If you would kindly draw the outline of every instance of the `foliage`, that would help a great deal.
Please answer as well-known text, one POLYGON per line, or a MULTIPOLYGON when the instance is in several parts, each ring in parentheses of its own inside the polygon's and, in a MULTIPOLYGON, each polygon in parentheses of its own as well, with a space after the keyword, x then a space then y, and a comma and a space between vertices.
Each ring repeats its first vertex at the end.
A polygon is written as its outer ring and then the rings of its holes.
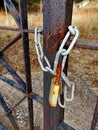
POLYGON ((29 0, 30 2, 35 3, 40 3, 40 0, 29 0))
MULTIPOLYGON (((0 0, 0 7, 3 8, 4 8, 4 1, 2 0, 0 0)), ((13 3, 16 7, 18 3, 18 0, 12 0, 13 3)))
MULTIPOLYGON (((31 4, 36 3, 40 3, 40 0, 28 0, 28 3, 31 4)), ((13 3, 16 7, 17 5, 19 0, 12 0, 13 3)), ((0 0, 0 7, 2 7, 3 9, 4 5, 3 0, 0 0)))
POLYGON ((73 0, 77 3, 78 3, 84 0, 73 0))
POLYGON ((17 3, 18 3, 18 0, 11 0, 13 1, 17 3))

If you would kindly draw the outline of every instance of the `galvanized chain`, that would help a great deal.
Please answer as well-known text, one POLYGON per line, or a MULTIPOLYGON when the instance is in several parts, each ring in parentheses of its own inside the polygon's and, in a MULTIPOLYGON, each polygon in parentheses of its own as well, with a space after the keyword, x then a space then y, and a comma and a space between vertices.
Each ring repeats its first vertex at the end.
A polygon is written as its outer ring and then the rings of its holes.
POLYGON ((64 88, 61 89, 64 94, 64 104, 62 105, 60 101, 60 96, 59 94, 58 101, 59 105, 63 108, 67 107, 66 106, 66 102, 72 101, 74 96, 74 83, 70 82, 67 76, 65 75, 64 70, 65 65, 68 54, 69 54, 77 40, 79 35, 79 32, 77 28, 72 26, 69 26, 68 28, 69 30, 63 40, 60 46, 58 51, 57 52, 55 57, 53 69, 52 68, 49 61, 45 55, 44 55, 41 43, 40 34, 43 30, 42 28, 35 28, 35 46, 38 57, 38 60, 41 67, 43 71, 51 73, 52 75, 56 75, 56 71, 58 63, 59 63, 60 56, 62 56, 62 65, 61 80, 65 83, 64 88), (64 47, 70 36, 74 36, 74 37, 67 50, 64 47), (70 100, 68 97, 67 99, 67 87, 71 88, 71 96, 70 100), (44 59, 46 63, 46 66, 44 66, 43 61, 44 59))
POLYGON ((75 87, 74 83, 73 82, 65 81, 66 77, 65 79, 66 76, 64 72, 63 71, 64 67, 66 62, 67 56, 73 47, 77 40, 79 35, 79 32, 76 27, 69 26, 69 30, 62 42, 62 43, 59 49, 60 51, 62 49, 63 50, 63 48, 69 37, 71 35, 75 36, 70 45, 68 49, 64 52, 62 51, 62 54, 60 55, 64 56, 62 62, 62 74, 61 74, 63 79, 65 82, 64 88, 60 89, 62 90, 61 95, 63 92, 64 96, 64 104, 62 104, 60 99, 60 95, 59 94, 58 100, 58 104, 63 108, 67 107, 66 106, 66 103, 72 101, 74 97, 75 87), (71 91, 70 89, 71 93, 71 98, 68 98, 67 95, 67 87, 70 87, 71 91))

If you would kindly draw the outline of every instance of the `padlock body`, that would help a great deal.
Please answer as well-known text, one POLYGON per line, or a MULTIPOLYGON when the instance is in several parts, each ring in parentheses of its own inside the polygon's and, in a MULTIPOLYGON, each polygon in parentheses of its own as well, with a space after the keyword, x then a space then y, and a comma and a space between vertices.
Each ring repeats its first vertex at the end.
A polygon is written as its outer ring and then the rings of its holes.
POLYGON ((49 97, 49 102, 52 107, 56 107, 57 105, 58 97, 60 90, 60 83, 56 84, 55 81, 56 81, 56 77, 53 77, 51 83, 51 85, 49 97))

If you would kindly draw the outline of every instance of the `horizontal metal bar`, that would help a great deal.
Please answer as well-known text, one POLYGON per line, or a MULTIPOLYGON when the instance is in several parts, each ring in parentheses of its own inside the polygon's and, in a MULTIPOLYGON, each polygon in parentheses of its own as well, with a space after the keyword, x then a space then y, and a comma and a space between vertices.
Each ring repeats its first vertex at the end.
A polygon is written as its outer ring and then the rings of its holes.
POLYGON ((20 33, 18 34, 6 45, 0 49, 0 54, 1 54, 5 51, 10 47, 22 37, 22 35, 20 33))
POLYGON ((26 84, 25 83, 21 78, 14 70, 12 67, 11 69, 11 67, 5 60, 1 55, 0 58, 0 64, 7 69, 7 70, 15 80, 24 90, 25 92, 26 90, 26 84))
POLYGON ((14 19, 19 27, 19 29, 21 24, 20 23, 20 19, 19 14, 16 9, 14 5, 11 0, 5 0, 8 8, 14 19))
POLYGON ((77 42, 76 47, 79 47, 85 49, 95 50, 98 51, 98 43, 86 42, 79 42, 81 41, 77 42))
MULTIPOLYGON (((77 42, 74 47, 78 47, 79 48, 93 50, 98 51, 98 43, 87 42, 77 41, 77 42)), ((66 46, 69 46, 70 44, 70 42, 67 42, 66 46)))
POLYGON ((75 129, 66 124, 67 123, 61 122, 58 128, 58 130, 75 130, 75 129))
MULTIPOLYGON (((24 91, 24 89, 15 82, 12 80, 0 74, 0 80, 1 80, 7 83, 12 87, 15 88, 20 91, 24 93, 25 95, 26 91, 24 91)), ((26 96, 31 98, 35 100, 41 104, 43 104, 43 98, 41 97, 37 94, 33 92, 32 92, 28 94, 26 94, 26 96)))
POLYGON ((27 29, 23 29, 23 32, 26 33, 35 33, 35 30, 27 29))
MULTIPOLYGON (((77 41, 77 44, 76 42, 75 47, 82 48, 83 49, 87 49, 94 50, 98 51, 98 43, 88 42, 77 41)), ((3 26, 0 26, 0 29, 5 30, 18 31, 20 31, 20 29, 16 28, 7 27, 3 26)), ((21 31, 24 31, 22 32, 29 33, 34 33, 35 31, 31 29, 25 29, 21 31)), ((70 42, 67 42, 66 46, 69 46, 70 44, 70 42)))
POLYGON ((17 28, 10 27, 4 26, 0 26, 0 30, 8 30, 15 31, 19 31, 19 29, 17 28))
POLYGON ((3 97, 2 97, 2 95, 0 94, 0 103, 2 106, 5 112, 5 111, 15 130, 20 130, 13 116, 11 115, 11 113, 8 113, 11 110, 8 108, 8 105, 6 103, 3 97), (8 113, 8 114, 7 113, 8 113))
MULTIPOLYGON (((4 30, 17 31, 21 31, 19 28, 16 28, 4 26, 0 26, 0 30, 4 30)), ((21 30, 26 33, 34 33, 35 31, 31 29, 25 29, 21 30)))
POLYGON ((28 94, 29 97, 35 100, 41 104, 43 105, 43 98, 38 95, 38 94, 32 92, 28 94))

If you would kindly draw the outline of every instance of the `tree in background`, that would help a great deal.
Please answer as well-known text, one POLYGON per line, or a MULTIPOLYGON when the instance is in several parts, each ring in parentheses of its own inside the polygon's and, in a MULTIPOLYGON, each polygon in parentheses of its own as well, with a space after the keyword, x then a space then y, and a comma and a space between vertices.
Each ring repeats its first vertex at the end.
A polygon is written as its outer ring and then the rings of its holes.
MULTIPOLYGON (((3 10, 4 8, 4 0, 0 0, 0 6, 3 10)), ((13 3, 16 7, 18 4, 18 0, 12 0, 13 3)))
MULTIPOLYGON (((28 0, 28 3, 31 4, 36 3, 40 3, 40 0, 28 0)), ((0 0, 0 7, 2 7, 3 9, 4 5, 4 0, 0 0)), ((17 5, 19 0, 12 0, 13 3, 16 7, 17 5)))
POLYGON ((82 2, 84 0, 74 0, 76 4, 77 3, 82 2))

